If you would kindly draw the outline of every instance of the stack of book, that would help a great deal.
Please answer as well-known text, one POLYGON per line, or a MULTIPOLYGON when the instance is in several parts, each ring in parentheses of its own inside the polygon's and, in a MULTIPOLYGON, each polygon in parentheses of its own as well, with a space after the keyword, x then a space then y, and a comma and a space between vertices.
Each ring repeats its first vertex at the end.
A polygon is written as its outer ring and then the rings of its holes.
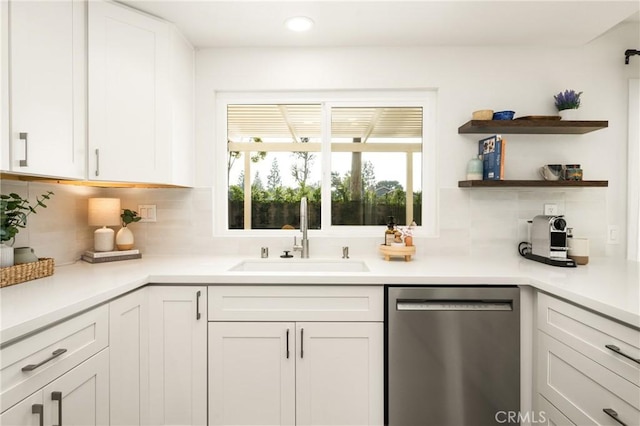
POLYGON ((134 259, 138 259, 142 257, 142 255, 138 249, 132 249, 130 250, 115 251, 99 252, 89 251, 85 251, 82 256, 82 260, 91 263, 99 263, 116 261, 134 259))
POLYGON ((500 135, 494 135, 479 141, 479 149, 478 153, 482 155, 483 163, 483 180, 504 180, 505 150, 506 140, 500 135))

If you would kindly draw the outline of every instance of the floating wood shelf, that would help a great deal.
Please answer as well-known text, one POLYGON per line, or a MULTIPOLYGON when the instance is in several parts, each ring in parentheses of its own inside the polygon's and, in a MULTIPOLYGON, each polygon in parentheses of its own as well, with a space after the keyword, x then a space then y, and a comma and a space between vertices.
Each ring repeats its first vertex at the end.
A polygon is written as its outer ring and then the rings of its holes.
POLYGON ((608 181, 589 181, 585 180, 579 181, 567 181, 563 180, 557 181, 531 180, 473 180, 458 181, 458 187, 463 188, 493 188, 516 187, 608 187, 608 181))
POLYGON ((608 126, 608 121, 574 121, 535 119, 517 119, 513 120, 471 120, 459 127, 458 134, 490 133, 513 134, 583 134, 609 127, 608 126))

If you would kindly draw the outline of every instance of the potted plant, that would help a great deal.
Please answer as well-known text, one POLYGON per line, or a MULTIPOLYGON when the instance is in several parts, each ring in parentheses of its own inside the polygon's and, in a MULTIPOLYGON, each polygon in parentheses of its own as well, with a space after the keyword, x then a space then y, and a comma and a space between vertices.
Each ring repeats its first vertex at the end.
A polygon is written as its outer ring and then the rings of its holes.
POLYGON ((4 244, 11 241, 11 245, 15 237, 21 228, 26 228, 28 215, 36 213, 37 208, 46 208, 44 201, 49 200, 54 193, 50 191, 48 191, 36 198, 36 203, 33 205, 26 199, 15 193, 5 194, 0 194, 0 267, 14 266, 14 248, 9 244, 4 244))
POLYGON ((564 119, 575 119, 575 112, 580 106, 580 97, 583 92, 577 92, 571 89, 568 89, 563 92, 561 92, 554 96, 555 104, 560 116, 564 119))
POLYGON ((134 244, 134 236, 131 230, 127 226, 132 223, 139 222, 142 218, 138 216, 137 212, 129 209, 123 209, 123 212, 120 216, 122 220, 122 227, 116 235, 116 245, 119 250, 128 250, 133 248, 134 244))

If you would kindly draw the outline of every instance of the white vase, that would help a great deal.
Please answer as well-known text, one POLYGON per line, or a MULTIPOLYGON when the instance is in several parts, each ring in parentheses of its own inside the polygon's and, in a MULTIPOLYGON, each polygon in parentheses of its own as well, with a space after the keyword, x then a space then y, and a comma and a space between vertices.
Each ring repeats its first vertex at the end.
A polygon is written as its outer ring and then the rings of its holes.
POLYGON ((559 111, 559 114, 562 120, 572 121, 577 120, 578 120, 578 109, 567 109, 559 111))
POLYGON ((3 243, 0 243, 0 267, 8 267, 14 265, 14 248, 3 243))
POLYGON ((131 230, 127 227, 123 227, 117 232, 116 237, 116 245, 119 250, 128 250, 133 248, 134 244, 134 236, 131 230))

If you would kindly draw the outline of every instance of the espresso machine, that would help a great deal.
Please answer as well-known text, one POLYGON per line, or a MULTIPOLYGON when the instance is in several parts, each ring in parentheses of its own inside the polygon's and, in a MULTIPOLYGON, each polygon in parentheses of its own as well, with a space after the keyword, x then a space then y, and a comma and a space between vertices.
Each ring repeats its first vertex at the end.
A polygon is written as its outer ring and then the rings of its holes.
POLYGON ((575 261, 567 257, 568 246, 567 237, 567 223, 563 216, 538 215, 534 217, 531 222, 530 235, 530 241, 527 247, 523 247, 523 243, 520 244, 519 251, 526 258, 554 266, 569 267, 576 267, 575 261))

